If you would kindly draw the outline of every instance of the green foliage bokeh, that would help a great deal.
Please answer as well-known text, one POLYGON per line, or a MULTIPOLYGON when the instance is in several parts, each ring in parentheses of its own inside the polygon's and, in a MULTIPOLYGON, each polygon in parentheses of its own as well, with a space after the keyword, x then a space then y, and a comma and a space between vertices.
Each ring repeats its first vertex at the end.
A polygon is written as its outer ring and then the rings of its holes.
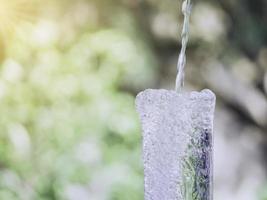
MULTIPOLYGON (((133 26, 116 25, 117 22, 109 21, 107 26, 103 27, 94 14, 101 8, 105 9, 108 3, 104 6, 96 2, 79 1, 75 2, 53 1, 48 1, 47 4, 42 3, 36 4, 41 14, 35 17, 34 22, 21 24, 10 37, 3 36, 5 56, 1 62, 0 75, 0 199, 11 200, 94 199, 102 199, 123 200, 127 199, 138 200, 143 197, 143 184, 141 158, 141 141, 140 128, 135 110, 133 95, 128 92, 134 89, 140 88, 153 81, 153 69, 156 65, 149 50, 144 41, 137 37, 138 31, 133 22, 133 26)), ((121 15, 131 20, 130 15, 124 12, 117 12, 121 15)))

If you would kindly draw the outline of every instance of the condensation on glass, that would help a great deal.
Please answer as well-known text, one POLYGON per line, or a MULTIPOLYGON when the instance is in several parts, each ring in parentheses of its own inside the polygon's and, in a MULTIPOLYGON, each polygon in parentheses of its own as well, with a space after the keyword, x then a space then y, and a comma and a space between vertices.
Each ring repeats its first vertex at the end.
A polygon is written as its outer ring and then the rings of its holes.
POLYGON ((213 148, 213 121, 216 96, 209 90, 204 90, 200 92, 182 93, 166 90, 156 90, 148 89, 138 95, 136 99, 136 106, 141 118, 143 137, 143 152, 144 172, 145 200, 212 200, 212 194, 213 166, 212 162, 213 148))

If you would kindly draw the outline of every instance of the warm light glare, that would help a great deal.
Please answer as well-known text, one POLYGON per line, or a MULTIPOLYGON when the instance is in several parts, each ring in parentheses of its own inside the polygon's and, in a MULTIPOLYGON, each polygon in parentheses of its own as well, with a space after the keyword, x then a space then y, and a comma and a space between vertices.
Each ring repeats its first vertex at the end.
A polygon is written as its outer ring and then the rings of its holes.
POLYGON ((30 0, 0 0, 0 32, 2 37, 5 37, 14 32, 21 22, 26 21, 31 21, 34 13, 33 4, 34 3, 30 0))

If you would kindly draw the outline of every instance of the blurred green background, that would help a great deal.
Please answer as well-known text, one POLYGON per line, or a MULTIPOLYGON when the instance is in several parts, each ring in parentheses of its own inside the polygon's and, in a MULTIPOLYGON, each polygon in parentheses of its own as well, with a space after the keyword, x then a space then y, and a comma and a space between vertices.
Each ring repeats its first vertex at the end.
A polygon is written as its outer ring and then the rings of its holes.
MULTIPOLYGON (((143 200, 143 174, 141 156, 141 130, 134 104, 135 95, 140 91, 147 88, 160 88, 173 89, 176 75, 176 64, 180 47, 180 32, 183 18, 181 14, 181 0, 35 0, 0 0, 0 114, 0 200, 143 200)), ((221 0, 215 1, 195 0, 191 21, 191 29, 186 71, 186 89, 191 90, 212 89, 218 96, 216 115, 215 130, 215 200, 267 200, 266 178, 267 126, 267 2, 263 0, 221 0)))

